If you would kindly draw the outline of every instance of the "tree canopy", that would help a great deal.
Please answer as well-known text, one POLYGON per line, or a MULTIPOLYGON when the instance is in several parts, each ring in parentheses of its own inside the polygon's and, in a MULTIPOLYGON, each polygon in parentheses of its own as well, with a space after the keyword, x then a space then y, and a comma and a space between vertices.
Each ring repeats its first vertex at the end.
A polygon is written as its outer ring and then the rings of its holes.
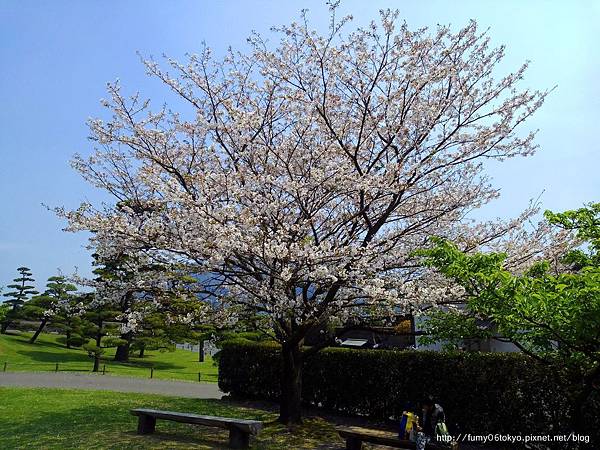
POLYGON ((472 224, 467 214, 499 195, 486 176, 483 162, 530 155, 535 151, 534 132, 517 130, 541 105, 548 93, 518 88, 527 64, 500 77, 495 74, 505 48, 490 48, 490 37, 471 22, 457 32, 446 26, 412 31, 393 11, 386 11, 368 27, 347 32, 349 17, 338 18, 334 2, 328 31, 322 35, 311 29, 304 12, 299 22, 273 29, 281 39, 273 45, 256 33, 249 38, 249 53, 229 52, 219 60, 206 47, 183 63, 167 58, 166 67, 149 58, 144 60, 148 72, 176 93, 189 115, 163 107, 153 111, 149 100, 123 94, 118 84, 109 84, 108 119, 90 120, 91 137, 98 147, 89 159, 78 155, 72 164, 92 184, 113 194, 116 204, 99 209, 85 203, 75 211, 58 210, 69 222, 68 229, 93 231, 92 245, 102 257, 140 252, 152 260, 188 267, 188 273, 203 274, 204 299, 247 309, 268 317, 283 349, 287 381, 283 381, 282 421, 299 421, 300 346, 308 331, 334 320, 348 321, 363 308, 382 316, 400 313, 437 302, 445 289, 437 279, 419 283, 427 274, 412 255, 434 234, 474 248, 483 245, 506 249, 515 265, 526 263, 534 255, 547 250, 544 232, 523 233, 521 226, 525 216, 509 221, 472 224), (519 239, 520 246, 505 244, 519 239))
POLYGON ((552 226, 574 233, 578 243, 566 252, 559 261, 540 260, 524 273, 514 274, 505 268, 506 255, 495 253, 465 253, 454 244, 442 239, 435 239, 435 247, 418 252, 428 263, 461 287, 463 293, 455 300, 463 306, 432 312, 423 329, 430 334, 424 339, 432 342, 439 341, 457 344, 468 338, 484 338, 509 340, 525 353, 543 362, 559 359, 566 364, 567 369, 575 372, 581 384, 576 389, 582 403, 592 391, 600 388, 600 202, 582 208, 561 213, 546 212, 545 217, 552 226))

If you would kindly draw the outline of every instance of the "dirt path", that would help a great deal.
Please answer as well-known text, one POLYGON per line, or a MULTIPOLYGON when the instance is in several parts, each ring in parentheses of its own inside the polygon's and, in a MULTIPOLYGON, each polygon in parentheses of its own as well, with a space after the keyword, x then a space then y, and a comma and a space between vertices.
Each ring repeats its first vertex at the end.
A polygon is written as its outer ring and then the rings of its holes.
POLYGON ((14 386, 81 389, 158 394, 162 395, 193 398, 218 399, 223 396, 216 383, 200 383, 138 378, 130 377, 108 376, 75 373, 29 372, 0 372, 0 386, 14 386))

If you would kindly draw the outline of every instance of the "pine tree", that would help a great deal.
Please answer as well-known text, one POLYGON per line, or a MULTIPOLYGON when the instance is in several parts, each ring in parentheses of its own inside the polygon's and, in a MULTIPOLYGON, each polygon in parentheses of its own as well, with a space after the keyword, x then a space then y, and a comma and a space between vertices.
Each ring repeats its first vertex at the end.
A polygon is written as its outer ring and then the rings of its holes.
POLYGON ((65 348, 78 347, 85 343, 85 339, 83 338, 81 329, 83 321, 82 316, 85 312, 82 302, 82 296, 78 295, 68 294, 66 299, 60 301, 52 320, 53 326, 61 330, 65 336, 65 348))
POLYGON ((8 285, 7 287, 13 290, 4 294, 4 296, 10 298, 3 303, 10 305, 11 309, 7 314, 1 325, 0 332, 4 334, 14 320, 19 317, 20 310, 29 297, 38 293, 34 288, 34 286, 29 284, 35 281, 29 268, 25 267, 18 267, 17 272, 21 275, 17 278, 13 279, 14 284, 8 285))
POLYGON ((61 312, 61 309, 73 298, 71 293, 77 290, 76 286, 67 282, 63 276, 53 276, 48 279, 45 292, 41 295, 33 298, 24 305, 24 313, 27 318, 35 320, 40 320, 40 325, 32 337, 29 342, 33 344, 46 325, 56 314, 61 312))
POLYGON ((82 294, 81 298, 85 311, 81 328, 83 338, 90 340, 82 346, 83 348, 94 361, 93 372, 99 371, 101 357, 105 354, 105 349, 111 347, 116 347, 124 342, 120 339, 112 337, 118 334, 119 327, 115 322, 115 317, 121 313, 115 310, 111 310, 107 305, 100 303, 94 302, 95 294, 93 293, 82 294))

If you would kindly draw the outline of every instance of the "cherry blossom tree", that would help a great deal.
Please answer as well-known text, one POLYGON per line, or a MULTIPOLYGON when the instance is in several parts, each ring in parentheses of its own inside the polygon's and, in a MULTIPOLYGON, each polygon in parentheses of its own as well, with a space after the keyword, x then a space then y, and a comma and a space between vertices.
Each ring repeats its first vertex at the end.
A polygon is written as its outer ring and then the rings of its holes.
POLYGON ((111 97, 104 102, 112 117, 90 120, 91 136, 97 147, 91 157, 76 156, 72 164, 91 183, 115 196, 115 204, 96 208, 86 203, 74 211, 58 210, 69 222, 68 230, 93 230, 92 244, 105 258, 120 252, 143 252, 158 261, 186 265, 191 273, 202 274, 206 297, 226 307, 246 309, 269 318, 282 351, 281 422, 300 422, 303 341, 307 333, 335 320, 346 321, 363 311, 383 316, 404 313, 445 300, 446 285, 419 266, 412 254, 434 235, 460 243, 467 248, 503 246, 516 268, 545 250, 540 231, 525 232, 521 226, 531 211, 512 221, 477 224, 468 219, 470 212, 499 196, 485 173, 484 162, 530 155, 535 151, 534 133, 517 130, 540 106, 548 93, 518 88, 527 64, 499 78, 495 73, 505 48, 490 48, 490 37, 472 22, 454 33, 448 26, 413 31, 391 11, 383 11, 379 22, 347 32, 351 17, 337 18, 333 3, 328 31, 322 35, 312 30, 304 12, 299 22, 273 29, 280 39, 275 45, 255 33, 248 40, 251 50, 245 53, 228 52, 223 58, 215 58, 207 47, 183 63, 167 58, 164 65, 145 58, 147 73, 163 82, 185 106, 176 104, 183 114, 164 107, 155 110, 138 95, 125 96, 117 83, 107 86, 111 97))

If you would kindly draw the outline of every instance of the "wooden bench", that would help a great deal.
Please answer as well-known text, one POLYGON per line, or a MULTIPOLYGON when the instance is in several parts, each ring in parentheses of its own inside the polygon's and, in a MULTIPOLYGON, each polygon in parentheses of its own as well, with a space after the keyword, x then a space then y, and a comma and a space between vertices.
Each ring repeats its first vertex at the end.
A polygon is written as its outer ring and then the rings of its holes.
POLYGON ((150 434, 154 432, 157 419, 222 428, 229 430, 229 447, 237 449, 248 448, 250 435, 256 435, 261 430, 263 425, 260 421, 201 415, 168 411, 164 411, 149 409, 131 409, 131 414, 139 417, 137 431, 138 434, 150 434))
MULTIPOLYGON (((340 436, 346 440, 346 450, 362 450, 362 442, 367 442, 402 449, 416 449, 416 442, 408 440, 401 440, 396 433, 386 431, 362 428, 360 427, 352 427, 338 426, 336 429, 340 436)), ((458 444, 454 442, 445 446, 434 443, 427 444, 426 449, 431 450, 458 450, 458 444)))

